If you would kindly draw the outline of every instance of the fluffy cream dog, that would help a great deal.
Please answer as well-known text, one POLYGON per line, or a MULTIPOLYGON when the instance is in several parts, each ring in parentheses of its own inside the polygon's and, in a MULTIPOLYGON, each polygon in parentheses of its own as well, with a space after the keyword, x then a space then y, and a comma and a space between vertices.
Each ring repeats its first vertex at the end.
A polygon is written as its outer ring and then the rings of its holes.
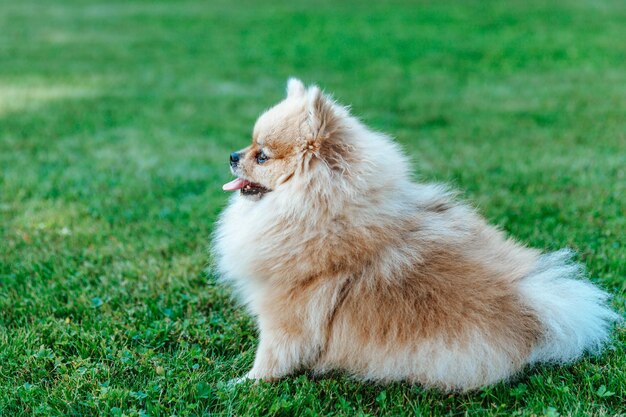
POLYGON ((314 86, 307 89, 299 80, 290 79, 286 98, 259 118, 254 128, 252 145, 231 155, 231 168, 237 179, 223 186, 225 190, 238 190, 221 216, 214 238, 214 253, 221 276, 230 283, 259 324, 260 340, 254 364, 246 378, 273 380, 305 368, 317 373, 341 369, 358 378, 382 381, 403 380, 450 390, 472 389, 511 377, 526 365, 539 362, 569 363, 588 351, 596 352, 609 335, 611 322, 618 317, 606 304, 607 294, 584 279, 581 266, 572 262, 568 250, 545 255, 509 239, 498 229, 487 224, 472 208, 455 200, 443 186, 413 183, 406 157, 389 137, 370 130, 314 86))

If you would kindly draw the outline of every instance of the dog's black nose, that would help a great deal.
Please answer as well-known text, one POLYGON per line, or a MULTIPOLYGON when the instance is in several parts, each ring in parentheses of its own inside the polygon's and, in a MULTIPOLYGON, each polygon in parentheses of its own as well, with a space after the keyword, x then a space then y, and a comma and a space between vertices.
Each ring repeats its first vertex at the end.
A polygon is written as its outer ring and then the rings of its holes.
POLYGON ((239 153, 235 152, 234 152, 230 154, 230 163, 234 165, 235 164, 237 164, 240 158, 239 155, 239 153))

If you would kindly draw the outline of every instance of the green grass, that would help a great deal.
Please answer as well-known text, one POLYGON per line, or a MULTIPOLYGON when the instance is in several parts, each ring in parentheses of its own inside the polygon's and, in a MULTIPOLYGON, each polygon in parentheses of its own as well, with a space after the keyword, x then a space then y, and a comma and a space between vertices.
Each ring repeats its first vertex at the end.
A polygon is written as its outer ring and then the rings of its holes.
POLYGON ((620 327, 605 354, 570 366, 531 368, 516 380, 469 394, 449 395, 404 384, 380 385, 357 383, 339 374, 316 380, 304 374, 276 383, 227 387, 224 382, 247 371, 253 359, 257 336, 252 321, 205 269, 209 262, 208 241, 215 219, 228 198, 219 188, 228 177, 227 152, 246 145, 257 114, 281 98, 289 74, 320 83, 374 128, 394 134, 413 158, 416 172, 423 180, 449 181, 488 218, 530 245, 549 250, 573 246, 596 281, 615 294, 613 305, 624 315, 626 280, 626 3, 619 0, 514 1, 453 1, 372 3, 323 1, 310 6, 303 2, 153 1, 0 1, 0 415, 347 415, 626 415, 626 330, 620 327))

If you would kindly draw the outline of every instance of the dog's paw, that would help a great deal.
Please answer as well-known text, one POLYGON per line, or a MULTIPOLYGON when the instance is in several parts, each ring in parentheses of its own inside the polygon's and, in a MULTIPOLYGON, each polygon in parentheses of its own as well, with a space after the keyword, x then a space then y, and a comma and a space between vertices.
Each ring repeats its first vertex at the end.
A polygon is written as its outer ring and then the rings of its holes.
POLYGON ((233 387, 249 382, 255 384, 259 383, 261 381, 269 382, 273 382, 278 380, 281 378, 267 375, 264 376, 252 370, 244 375, 238 378, 234 378, 228 381, 227 386, 233 387))
POLYGON ((254 381, 254 379, 248 378, 248 377, 247 373, 246 375, 236 378, 231 379, 227 382, 227 386, 230 387, 235 387, 249 381, 254 381))
POLYGON ((242 376, 237 378, 234 378, 228 381, 228 386, 234 387, 235 386, 243 384, 247 382, 258 383, 258 381, 262 379, 263 378, 258 377, 252 370, 242 376))

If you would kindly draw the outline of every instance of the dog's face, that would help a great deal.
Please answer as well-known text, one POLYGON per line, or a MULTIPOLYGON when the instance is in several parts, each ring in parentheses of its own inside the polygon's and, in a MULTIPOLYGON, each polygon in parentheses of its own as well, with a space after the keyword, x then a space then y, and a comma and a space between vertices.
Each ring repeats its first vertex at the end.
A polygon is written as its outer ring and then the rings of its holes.
POLYGON ((233 174, 238 177, 235 186, 240 187, 242 195, 255 196, 270 192, 291 178, 294 174, 298 161, 301 157, 299 146, 302 138, 309 133, 300 129, 304 121, 304 100, 292 97, 288 98, 266 112, 257 120, 253 132, 253 140, 251 145, 230 155, 230 164, 233 174))
POLYGON ((265 194, 274 191, 283 184, 291 180, 302 171, 306 154, 320 158, 322 157, 319 151, 323 141, 328 137, 332 125, 331 110, 336 106, 323 95, 318 87, 312 87, 307 91, 300 80, 290 79, 288 85, 287 96, 284 100, 261 115, 254 126, 252 144, 244 149, 231 153, 230 158, 231 172, 239 178, 224 185, 223 189, 229 191, 239 190, 243 196, 259 198, 265 194))

